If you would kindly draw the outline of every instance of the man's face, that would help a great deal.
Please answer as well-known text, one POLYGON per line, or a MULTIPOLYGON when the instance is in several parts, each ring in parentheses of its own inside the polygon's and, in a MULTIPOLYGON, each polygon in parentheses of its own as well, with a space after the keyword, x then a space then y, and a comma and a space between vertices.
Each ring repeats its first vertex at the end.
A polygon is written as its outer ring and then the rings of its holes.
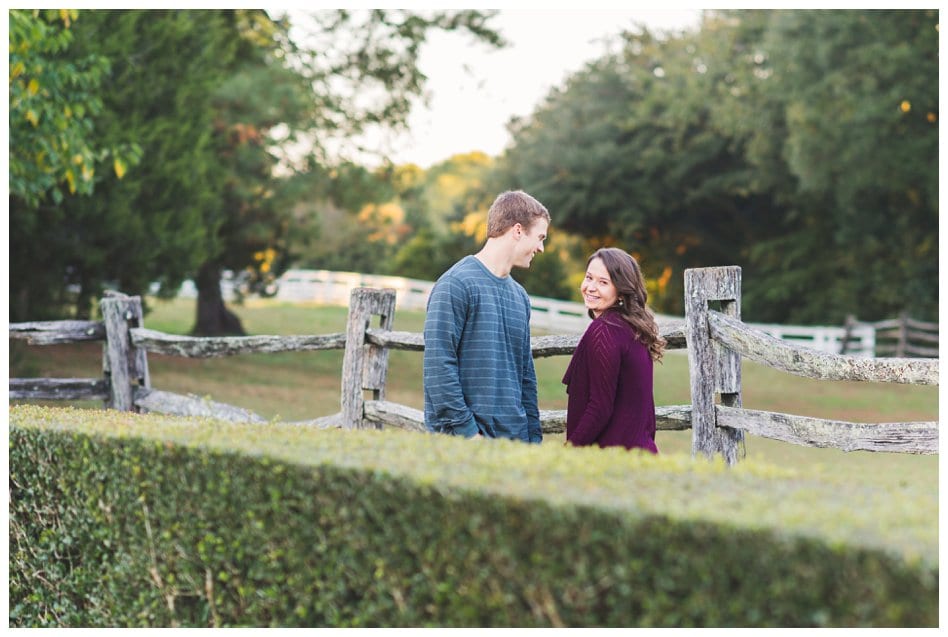
POLYGON ((528 268, 531 264, 531 262, 536 253, 544 251, 544 242, 547 237, 547 232, 549 223, 544 219, 537 219, 530 228, 526 228, 519 224, 519 237, 517 246, 517 250, 514 261, 514 265, 518 267, 528 268))

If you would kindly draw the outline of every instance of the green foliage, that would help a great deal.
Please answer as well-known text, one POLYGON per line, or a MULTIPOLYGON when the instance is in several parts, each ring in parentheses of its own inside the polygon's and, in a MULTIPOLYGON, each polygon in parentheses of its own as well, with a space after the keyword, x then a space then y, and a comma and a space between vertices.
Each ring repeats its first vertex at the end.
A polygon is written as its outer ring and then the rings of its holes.
POLYGON ((9 195, 34 208, 49 197, 57 204, 63 201, 65 193, 89 195, 93 192, 95 171, 110 158, 119 177, 138 160, 138 147, 116 141, 113 147, 104 147, 96 137, 92 119, 103 109, 99 92, 110 69, 108 59, 95 54, 71 59, 63 59, 63 54, 71 49, 74 33, 70 28, 80 13, 76 10, 24 10, 11 9, 9 13, 10 75, 9 96, 10 120, 9 195))
POLYGON ((63 317, 69 304, 83 318, 106 285, 137 294, 155 280, 168 295, 188 276, 196 277, 202 300, 219 296, 219 271, 249 269, 260 286, 291 261, 291 235, 303 228, 311 238, 315 223, 294 216, 294 203, 310 197, 309 185, 321 182, 341 160, 332 150, 347 138, 373 127, 403 126, 410 104, 421 92, 425 78, 417 68, 418 48, 432 29, 464 32, 498 46, 503 42, 486 24, 491 14, 478 11, 441 11, 422 14, 398 10, 318 11, 296 41, 290 38, 289 18, 273 18, 263 10, 90 10, 66 31, 55 24, 57 15, 72 21, 75 11, 37 13, 13 10, 11 36, 11 173, 15 182, 11 202, 11 265, 18 273, 11 287, 13 315, 22 320, 63 317), (119 179, 130 162, 115 152, 130 138, 142 149, 143 168, 119 180, 93 167, 109 150, 119 179), (95 193, 83 201, 58 201, 63 178, 80 192, 95 193), (313 146, 310 156, 293 158, 289 151, 302 142, 313 146), (43 205, 42 194, 51 188, 57 205, 43 205), (40 154, 47 145, 59 154, 40 154))
POLYGON ((11 516, 10 593, 12 626, 930 626, 938 624, 937 519, 931 493, 905 493, 905 508, 892 512, 876 489, 747 463, 735 469, 678 456, 655 457, 622 451, 523 445, 507 441, 472 446, 469 441, 400 432, 315 431, 275 424, 251 426, 192 419, 18 407, 11 411, 11 516))
POLYGON ((41 318, 41 312, 56 313, 55 296, 66 284, 77 286, 76 314, 86 316, 108 281, 127 293, 141 292, 153 280, 172 290, 199 264, 216 229, 210 222, 220 204, 226 175, 216 157, 218 149, 214 135, 213 88, 222 82, 234 53, 232 34, 218 13, 201 11, 87 11, 73 26, 76 36, 68 52, 62 54, 65 61, 93 56, 110 59, 110 73, 100 88, 101 110, 94 117, 97 138, 106 148, 131 137, 142 148, 142 167, 119 178, 97 173, 95 196, 64 200, 60 205, 33 207, 11 203, 11 216, 21 221, 11 225, 11 265, 19 274, 11 282, 11 297, 19 302, 16 314, 27 320, 41 318))
MULTIPOLYGON (((422 93, 425 77, 418 67, 419 49, 431 30, 462 31, 498 47, 504 43, 497 33, 485 25, 493 13, 476 11, 438 12, 325 10, 292 16, 304 37, 290 38, 288 29, 278 38, 285 56, 278 59, 308 88, 310 109, 301 112, 306 117, 273 119, 289 128, 286 141, 303 140, 311 147, 304 162, 282 157, 281 168, 296 171, 294 180, 287 180, 291 201, 272 207, 274 217, 266 227, 273 232, 266 245, 279 253, 277 271, 293 262, 298 266, 389 274, 392 258, 409 233, 416 231, 420 222, 393 197, 394 170, 390 165, 371 172, 351 159, 359 150, 348 140, 369 131, 404 127, 413 101, 422 93)), ((226 235, 233 236, 247 225, 234 218, 226 235)), ((244 267, 238 258, 227 263, 233 269, 244 267)), ((280 102, 267 95, 271 110, 280 102)), ((271 183, 266 192, 272 192, 279 184, 271 183)))
POLYGON ((687 37, 657 40, 646 31, 626 34, 622 52, 595 61, 571 78, 563 89, 552 91, 541 107, 514 129, 515 145, 506 155, 504 165, 514 180, 557 212, 557 226, 594 240, 599 245, 619 245, 638 257, 649 279, 663 281, 653 287, 650 303, 662 312, 682 314, 682 270, 697 264, 731 263, 741 243, 753 241, 753 233, 766 229, 747 186, 747 167, 740 153, 713 121, 708 96, 723 79, 723 73, 697 72, 693 40, 687 37))
POLYGON ((745 285, 744 316, 757 321, 841 323, 848 312, 870 321, 890 317, 904 308, 923 319, 937 317, 937 11, 706 11, 700 30, 657 39, 644 29, 623 34, 620 50, 588 64, 513 128, 514 144, 502 163, 502 172, 556 210, 559 226, 603 245, 617 244, 640 256, 648 277, 668 278, 649 299, 660 312, 681 313, 683 268, 735 264, 759 274, 745 285))
POLYGON ((774 241, 756 247, 754 259, 772 285, 758 293, 769 306, 791 321, 813 321, 827 315, 837 321, 852 312, 865 319, 888 318, 905 309, 917 317, 937 317, 937 290, 938 146, 938 13, 931 11, 782 11, 770 13, 760 42, 756 74, 767 77, 755 88, 763 102, 780 106, 764 110, 767 122, 752 133, 755 162, 765 168, 784 160, 794 190, 779 192, 788 203, 788 212, 774 241), (784 132, 777 140, 760 141, 775 130, 784 132))

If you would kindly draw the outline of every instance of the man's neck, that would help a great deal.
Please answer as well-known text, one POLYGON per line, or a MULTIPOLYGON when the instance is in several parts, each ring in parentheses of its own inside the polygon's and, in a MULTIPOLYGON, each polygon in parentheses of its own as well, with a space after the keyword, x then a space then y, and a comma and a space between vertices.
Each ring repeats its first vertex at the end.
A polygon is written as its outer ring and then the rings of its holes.
POLYGON ((489 238, 483 248, 474 256, 480 261, 496 276, 502 278, 506 277, 510 274, 512 267, 512 261, 508 253, 497 240, 489 238))

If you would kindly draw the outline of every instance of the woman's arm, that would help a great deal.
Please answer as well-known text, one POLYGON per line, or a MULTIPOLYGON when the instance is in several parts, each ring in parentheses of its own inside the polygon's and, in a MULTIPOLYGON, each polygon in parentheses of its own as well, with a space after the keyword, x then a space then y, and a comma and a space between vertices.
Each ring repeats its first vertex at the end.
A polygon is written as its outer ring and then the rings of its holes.
POLYGON ((589 445, 595 442, 606 427, 613 413, 617 389, 619 385, 619 375, 621 356, 619 345, 613 338, 606 324, 600 322, 591 324, 586 344, 587 352, 585 373, 588 377, 589 399, 583 409, 583 413, 577 426, 566 439, 577 446, 589 445))

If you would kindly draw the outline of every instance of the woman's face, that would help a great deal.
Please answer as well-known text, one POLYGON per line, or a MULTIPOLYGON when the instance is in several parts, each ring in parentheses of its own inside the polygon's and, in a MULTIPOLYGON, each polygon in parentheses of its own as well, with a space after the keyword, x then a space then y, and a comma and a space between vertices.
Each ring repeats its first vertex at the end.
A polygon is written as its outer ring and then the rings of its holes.
POLYGON ((584 301, 585 307, 593 312, 594 316, 598 317, 608 308, 616 304, 618 293, 601 258, 595 258, 589 263, 584 280, 581 286, 581 291, 584 301))

